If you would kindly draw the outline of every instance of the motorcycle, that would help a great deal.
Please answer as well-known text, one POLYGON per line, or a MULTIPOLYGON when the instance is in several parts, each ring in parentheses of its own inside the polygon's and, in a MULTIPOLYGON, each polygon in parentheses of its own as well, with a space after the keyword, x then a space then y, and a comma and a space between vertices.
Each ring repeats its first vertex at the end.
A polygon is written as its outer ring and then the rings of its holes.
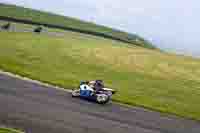
POLYGON ((93 101, 94 101, 100 104, 105 104, 109 102, 113 94, 115 94, 116 91, 112 89, 108 88, 105 88, 102 81, 100 83, 99 80, 95 80, 97 81, 83 82, 81 82, 78 88, 79 89, 74 89, 72 92, 72 97, 78 97, 93 101), (96 89, 99 88, 98 90, 96 89))

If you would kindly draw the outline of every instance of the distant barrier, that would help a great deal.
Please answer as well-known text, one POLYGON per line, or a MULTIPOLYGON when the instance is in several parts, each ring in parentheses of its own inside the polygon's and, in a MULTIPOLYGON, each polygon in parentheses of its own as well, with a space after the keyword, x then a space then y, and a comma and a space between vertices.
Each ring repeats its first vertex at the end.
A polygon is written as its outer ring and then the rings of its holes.
POLYGON ((9 17, 4 16, 0 16, 0 20, 8 21, 12 21, 13 22, 27 24, 35 25, 39 26, 38 25, 47 27, 51 28, 55 28, 59 29, 66 30, 70 31, 75 32, 86 34, 97 36, 105 38, 119 41, 127 43, 129 43, 133 44, 133 42, 119 38, 109 35, 105 33, 102 33, 91 31, 78 29, 70 27, 57 25, 51 24, 42 23, 38 22, 34 22, 30 20, 26 20, 20 19, 9 17))

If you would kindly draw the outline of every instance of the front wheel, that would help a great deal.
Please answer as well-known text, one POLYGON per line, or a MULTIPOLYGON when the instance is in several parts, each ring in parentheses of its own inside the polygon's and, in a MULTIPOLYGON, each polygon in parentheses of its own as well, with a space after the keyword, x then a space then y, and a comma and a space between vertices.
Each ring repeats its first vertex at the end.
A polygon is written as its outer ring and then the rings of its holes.
POLYGON ((72 93, 72 97, 79 97, 80 95, 80 90, 73 90, 72 93))
POLYGON ((109 100, 110 99, 108 95, 104 94, 97 94, 97 95, 96 99, 97 103, 102 104, 106 104, 109 100))

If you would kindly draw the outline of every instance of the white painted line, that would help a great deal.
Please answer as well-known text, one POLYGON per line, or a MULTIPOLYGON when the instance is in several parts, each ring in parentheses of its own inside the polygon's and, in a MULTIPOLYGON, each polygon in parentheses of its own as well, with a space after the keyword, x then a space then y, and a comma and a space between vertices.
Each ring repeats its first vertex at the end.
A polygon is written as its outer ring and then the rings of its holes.
POLYGON ((65 91, 70 93, 73 91, 68 89, 67 89, 57 86, 46 83, 36 80, 35 80, 25 77, 19 76, 21 75, 14 74, 10 72, 5 72, 7 71, 0 70, 0 74, 2 74, 12 77, 22 80, 26 81, 40 85, 47 87, 51 87, 59 90, 65 91))

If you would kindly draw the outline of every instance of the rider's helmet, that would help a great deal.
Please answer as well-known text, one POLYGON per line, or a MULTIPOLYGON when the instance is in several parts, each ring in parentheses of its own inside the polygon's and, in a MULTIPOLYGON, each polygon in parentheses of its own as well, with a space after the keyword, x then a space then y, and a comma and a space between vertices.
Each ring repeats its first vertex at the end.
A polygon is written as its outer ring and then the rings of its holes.
POLYGON ((101 80, 96 80, 94 87, 94 90, 97 91, 97 92, 102 90, 103 87, 104 89, 103 81, 101 80))
POLYGON ((96 80, 96 85, 100 87, 104 87, 103 80, 96 80))

